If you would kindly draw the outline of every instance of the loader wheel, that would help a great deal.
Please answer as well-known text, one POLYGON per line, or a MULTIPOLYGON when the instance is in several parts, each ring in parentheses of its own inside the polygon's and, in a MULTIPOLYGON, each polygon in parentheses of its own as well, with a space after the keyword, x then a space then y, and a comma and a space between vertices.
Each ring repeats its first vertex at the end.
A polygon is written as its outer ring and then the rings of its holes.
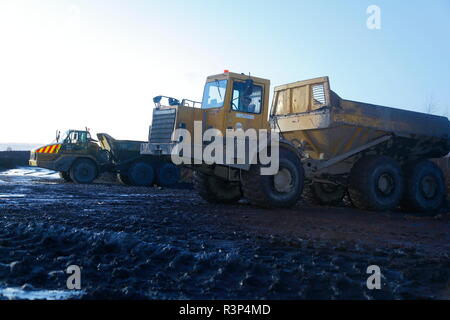
POLYGON ((62 171, 60 172, 59 173, 60 178, 64 180, 69 183, 70 182, 72 182, 72 179, 70 178, 70 174, 71 173, 62 171))
POLYGON ((194 188, 199 194, 203 199, 210 203, 228 203, 228 204, 237 202, 241 199, 242 195, 239 183, 231 182, 220 179, 214 176, 207 175, 199 172, 194 172, 193 183, 194 188))
POLYGON ((180 169, 172 163, 163 163, 158 170, 157 175, 157 184, 163 187, 169 187, 175 185, 180 179, 180 169))
POLYGON ((286 150, 280 149, 279 170, 276 175, 269 176, 260 174, 260 165, 252 165, 249 171, 242 171, 242 187, 244 195, 251 203, 258 206, 271 208, 276 207, 284 208, 294 206, 299 199, 302 193, 304 185, 304 170, 298 157, 294 154, 286 150))
POLYGON ((366 156, 357 161, 350 173, 349 186, 349 193, 353 204, 359 209, 375 211, 387 211, 392 210, 398 206, 403 192, 403 181, 401 169, 395 160, 386 156, 366 156))
POLYGON ((141 161, 135 163, 129 168, 128 172, 128 176, 130 184, 136 186, 149 186, 153 185, 155 179, 155 175, 154 170, 152 165, 146 162, 141 161))
POLYGON ((432 162, 428 160, 424 160, 413 163, 407 165, 404 170, 405 176, 405 188, 402 201, 402 207, 410 210, 417 211, 432 212, 441 208, 444 204, 446 195, 445 178, 440 168, 432 162))
POLYGON ((88 159, 78 159, 72 166, 70 170, 70 177, 73 182, 80 184, 90 184, 96 179, 98 175, 98 171, 97 166, 92 160, 88 159))
POLYGON ((344 197, 346 193, 346 188, 342 187, 344 186, 316 182, 305 187, 302 196, 308 203, 315 205, 322 205, 333 206, 342 204, 344 197))
POLYGON ((129 178, 127 174, 123 173, 118 173, 117 175, 117 179, 121 184, 126 185, 131 185, 130 179, 129 178))

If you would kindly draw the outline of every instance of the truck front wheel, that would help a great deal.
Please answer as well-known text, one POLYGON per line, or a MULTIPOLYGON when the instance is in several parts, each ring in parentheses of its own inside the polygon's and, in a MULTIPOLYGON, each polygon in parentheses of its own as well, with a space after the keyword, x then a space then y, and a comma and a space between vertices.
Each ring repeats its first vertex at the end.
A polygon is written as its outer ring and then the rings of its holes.
POLYGON ((354 205, 359 209, 375 211, 387 211, 392 210, 398 206, 403 192, 403 181, 401 169, 395 160, 386 156, 366 156, 356 162, 350 173, 349 186, 349 191, 350 197, 354 205))
POLYGON ((128 171, 128 178, 131 185, 138 186, 149 186, 153 185, 155 178, 155 174, 153 166, 146 162, 140 161, 131 165, 128 171))
POLYGON ((70 170, 70 177, 73 182, 80 184, 90 184, 96 179, 98 175, 98 171, 97 166, 92 160, 88 159, 79 159, 73 164, 70 170))
POLYGON ((406 209, 416 211, 432 212, 441 208, 444 204, 446 193, 445 178, 440 168, 432 162, 428 160, 423 160, 421 161, 409 164, 405 168, 405 177, 406 183, 402 203, 402 207, 406 209))
POLYGON ((270 208, 277 207, 283 208, 287 207, 291 207, 295 205, 299 199, 302 193, 304 185, 304 170, 298 157, 293 153, 280 148, 279 165, 279 169, 277 174, 272 176, 266 175, 261 175, 259 165, 252 165, 249 171, 242 171, 242 187, 244 195, 251 203, 258 206, 270 208))
POLYGON ((234 203, 240 200, 242 196, 239 183, 231 182, 220 179, 214 176, 207 175, 200 172, 194 172, 193 184, 195 189, 203 199, 210 203, 234 203))

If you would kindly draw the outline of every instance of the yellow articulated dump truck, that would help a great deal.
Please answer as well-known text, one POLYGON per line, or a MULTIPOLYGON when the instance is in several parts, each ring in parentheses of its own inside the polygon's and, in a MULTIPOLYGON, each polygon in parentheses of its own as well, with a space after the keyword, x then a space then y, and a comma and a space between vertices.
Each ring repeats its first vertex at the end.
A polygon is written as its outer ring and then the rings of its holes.
MULTIPOLYGON (((443 157, 450 152, 450 124, 448 118, 342 99, 330 89, 329 79, 325 77, 298 82, 275 87, 271 109, 269 110, 270 80, 229 72, 207 77, 201 109, 180 104, 164 105, 157 103, 154 110, 150 141, 142 146, 141 154, 161 155, 168 157, 176 153, 181 140, 174 132, 182 127, 193 135, 213 129, 224 133, 231 129, 269 129, 269 136, 279 136, 278 170, 270 175, 263 175, 261 169, 265 165, 247 160, 243 162, 222 162, 198 161, 195 150, 186 154, 194 160, 184 163, 195 171, 194 184, 200 195, 209 202, 232 203, 245 196, 252 204, 267 207, 289 207, 295 205, 301 196, 311 196, 324 205, 339 203, 348 194, 354 206, 365 210, 384 211, 401 207, 407 210, 424 211, 437 211, 445 202, 446 194, 444 177, 440 169, 429 159, 443 157)), ((206 150, 210 142, 197 141, 192 148, 206 150)))
POLYGON ((118 180, 125 185, 144 186, 149 186, 156 184, 163 186, 171 186, 178 182, 180 174, 178 168, 168 161, 156 156, 144 156, 140 154, 142 141, 116 140, 109 135, 104 133, 97 134, 98 140, 93 139, 88 130, 68 130, 62 138, 57 134, 56 142, 36 149, 31 152, 29 163, 32 166, 36 166, 60 172, 61 178, 68 182, 83 184, 91 184, 101 173, 108 172, 117 174, 118 180))

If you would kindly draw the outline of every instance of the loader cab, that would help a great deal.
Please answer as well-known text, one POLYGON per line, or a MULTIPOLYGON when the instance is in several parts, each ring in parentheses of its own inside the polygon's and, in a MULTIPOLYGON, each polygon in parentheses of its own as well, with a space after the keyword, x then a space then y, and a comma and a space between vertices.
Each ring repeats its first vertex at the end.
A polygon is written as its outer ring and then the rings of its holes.
POLYGON ((241 128, 245 130, 252 128, 256 129, 267 128, 268 106, 270 84, 269 80, 253 77, 247 75, 228 72, 222 74, 208 77, 205 85, 201 107, 203 115, 202 123, 203 122, 204 129, 214 128, 220 130, 224 135, 227 129, 237 129, 241 128))

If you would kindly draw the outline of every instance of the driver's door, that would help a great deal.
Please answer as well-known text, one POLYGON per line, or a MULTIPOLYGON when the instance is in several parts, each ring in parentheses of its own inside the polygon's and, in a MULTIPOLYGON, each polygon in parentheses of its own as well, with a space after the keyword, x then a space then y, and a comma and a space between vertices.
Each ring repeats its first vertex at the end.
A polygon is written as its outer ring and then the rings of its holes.
POLYGON ((251 92, 246 92, 246 85, 245 81, 239 80, 233 80, 230 101, 230 108, 226 120, 226 129, 236 129, 240 128, 245 131, 249 129, 258 129, 267 127, 263 124, 268 120, 264 119, 264 89, 264 85, 254 82, 251 92))

